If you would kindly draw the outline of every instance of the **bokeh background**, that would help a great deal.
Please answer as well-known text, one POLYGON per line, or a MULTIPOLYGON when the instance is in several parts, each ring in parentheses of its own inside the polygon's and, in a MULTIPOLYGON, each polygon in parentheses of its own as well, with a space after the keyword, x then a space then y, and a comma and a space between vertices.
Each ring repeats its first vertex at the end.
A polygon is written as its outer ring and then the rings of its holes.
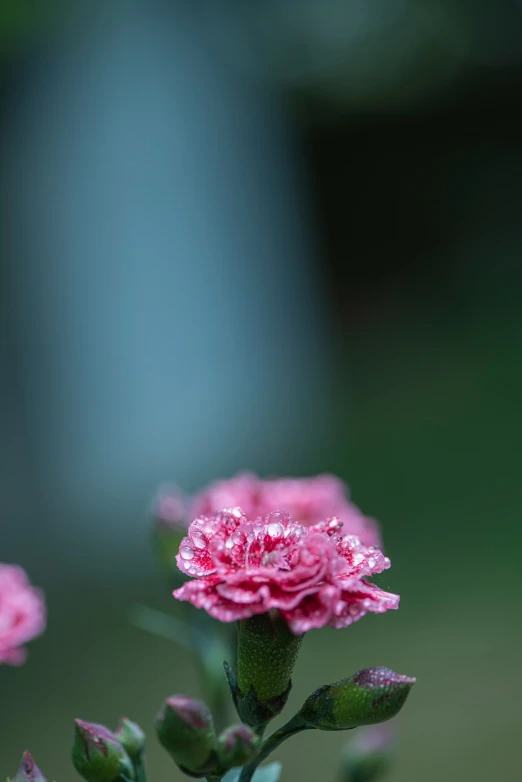
MULTIPOLYGON (((1 668, 0 777, 15 773, 22 751, 29 747, 50 781, 74 780, 69 755, 73 716, 114 725, 122 712, 149 728, 164 696, 179 690, 201 695, 189 653, 128 623, 127 609, 137 602, 170 612, 174 605, 150 547, 150 501, 159 484, 172 479, 187 491, 246 467, 265 475, 334 472, 349 482, 355 502, 381 521, 392 568, 380 583, 403 596, 400 612, 366 619, 349 630, 312 632, 302 648, 291 701, 295 707, 315 687, 369 665, 384 663, 419 680, 399 720, 399 747, 390 782, 516 779, 522 765, 520 577, 522 493, 520 447, 522 436, 522 4, 514 0, 318 0, 73 2, 3 0, 0 4, 0 264, 2 304, 0 312, 0 560, 20 562, 47 594, 50 626, 22 669, 1 668)), ((284 779, 335 779, 342 733, 293 738, 278 754, 285 764, 284 779)), ((148 761, 152 780, 181 779, 151 734, 148 761)))

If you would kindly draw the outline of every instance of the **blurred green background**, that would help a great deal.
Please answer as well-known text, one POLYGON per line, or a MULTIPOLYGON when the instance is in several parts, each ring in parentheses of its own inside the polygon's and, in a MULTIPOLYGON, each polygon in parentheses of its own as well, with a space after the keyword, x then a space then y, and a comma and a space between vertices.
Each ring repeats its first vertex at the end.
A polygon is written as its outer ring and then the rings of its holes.
MULTIPOLYGON (((366 618, 348 630, 311 632, 303 644, 288 712, 316 687, 370 665, 386 665, 419 679, 398 722, 399 748, 389 782, 516 779, 521 767, 520 578, 522 490, 518 454, 522 433, 522 223, 522 7, 515 2, 326 2, 122 3, 120 7, 1 3, 0 135, 4 171, 0 202, 2 490, 0 560, 20 562, 47 594, 50 626, 22 669, 1 668, 0 774, 13 774, 26 747, 51 781, 75 779, 69 758, 73 717, 115 725, 122 713, 148 727, 151 780, 181 779, 149 730, 164 696, 178 691, 202 695, 189 653, 129 625, 126 611, 137 602, 170 612, 174 604, 151 551, 147 506, 159 483, 174 479, 189 492, 211 479, 248 467, 263 474, 337 473, 350 484, 355 502, 381 521, 391 568, 378 583, 402 595, 400 611, 366 618), (179 130, 187 117, 208 136, 179 130), (124 178, 143 157, 140 178, 124 178), (180 155, 153 157, 162 144, 180 155), (180 179, 181 159, 194 161, 180 179)), ((343 734, 298 735, 279 751, 286 779, 335 779, 343 734)))

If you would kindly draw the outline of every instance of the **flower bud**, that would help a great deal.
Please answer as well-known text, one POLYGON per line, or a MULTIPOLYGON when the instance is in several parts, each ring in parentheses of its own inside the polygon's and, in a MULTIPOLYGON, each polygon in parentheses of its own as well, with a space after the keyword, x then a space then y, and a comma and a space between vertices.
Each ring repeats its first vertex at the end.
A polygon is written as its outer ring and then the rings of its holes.
POLYGON ((225 729, 218 738, 217 751, 221 765, 226 769, 243 766, 250 762, 256 755, 261 743, 260 737, 249 727, 243 724, 238 724, 225 729))
POLYGON ((390 766, 394 733, 390 728, 389 724, 384 725, 380 724, 375 726, 364 727, 354 732, 350 741, 345 745, 341 759, 341 771, 340 778, 341 782, 376 782, 386 774, 390 766))
POLYGON ((12 782, 48 782, 34 761, 30 753, 27 750, 23 755, 21 763, 17 773, 12 782))
POLYGON ((126 751, 129 756, 133 761, 142 754, 145 744, 145 735, 141 728, 135 723, 123 716, 115 733, 115 736, 126 751))
POLYGON ((153 519, 153 529, 154 543, 160 564, 171 574, 175 577, 176 583, 182 583, 185 579, 177 567, 176 558, 181 541, 186 534, 187 530, 186 518, 187 512, 186 502, 178 488, 174 486, 163 486, 154 500, 152 509, 153 519))
POLYGON ((360 670, 350 677, 333 684, 321 687, 306 700, 299 714, 308 726, 322 730, 344 730, 385 721, 393 717, 399 712, 416 680, 396 673, 384 666, 360 670))
POLYGON ((114 734, 103 725, 85 722, 78 719, 75 722, 75 734, 72 753, 73 764, 80 775, 88 782, 118 782, 122 779, 134 780, 135 774, 133 766, 128 754, 114 734))
POLYGON ((184 695, 176 695, 168 698, 158 716, 156 722, 156 729, 159 741, 181 769, 195 776, 203 776, 217 766, 216 741, 212 717, 206 705, 202 702, 184 695))

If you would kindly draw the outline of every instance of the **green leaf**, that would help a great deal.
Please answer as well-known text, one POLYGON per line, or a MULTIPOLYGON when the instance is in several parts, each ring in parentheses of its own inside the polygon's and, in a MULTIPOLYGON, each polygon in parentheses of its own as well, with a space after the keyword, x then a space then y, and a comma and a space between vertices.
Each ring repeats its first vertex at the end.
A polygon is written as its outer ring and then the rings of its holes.
MULTIPOLYGON (((282 769, 282 764, 279 762, 273 762, 256 770, 251 782, 278 782, 280 778, 282 769)), ((222 782, 238 782, 242 769, 232 769, 223 777, 222 782)))
POLYGON ((151 634, 170 640, 187 649, 193 652, 193 644, 191 638, 192 630, 190 626, 174 617, 159 611, 140 604, 136 604, 129 609, 128 616, 130 623, 139 628, 151 634))

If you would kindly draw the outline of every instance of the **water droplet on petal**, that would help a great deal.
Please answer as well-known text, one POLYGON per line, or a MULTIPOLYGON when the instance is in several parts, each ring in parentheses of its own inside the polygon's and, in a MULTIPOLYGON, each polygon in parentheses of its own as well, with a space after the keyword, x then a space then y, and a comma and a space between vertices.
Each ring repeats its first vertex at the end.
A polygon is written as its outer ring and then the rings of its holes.
POLYGON ((343 525, 343 522, 341 521, 336 517, 332 517, 328 522, 328 528, 331 530, 336 530, 340 529, 343 525))
POLYGON ((193 559, 194 555, 194 550, 189 546, 182 546, 180 549, 180 555, 182 559, 188 561, 193 559))
POLYGON ((282 535, 284 530, 283 526, 278 523, 270 523, 267 527, 267 534, 271 537, 278 537, 282 535))
POLYGON ((191 536, 192 543, 196 548, 201 549, 206 548, 207 543, 203 533, 199 531, 194 531, 191 536))

